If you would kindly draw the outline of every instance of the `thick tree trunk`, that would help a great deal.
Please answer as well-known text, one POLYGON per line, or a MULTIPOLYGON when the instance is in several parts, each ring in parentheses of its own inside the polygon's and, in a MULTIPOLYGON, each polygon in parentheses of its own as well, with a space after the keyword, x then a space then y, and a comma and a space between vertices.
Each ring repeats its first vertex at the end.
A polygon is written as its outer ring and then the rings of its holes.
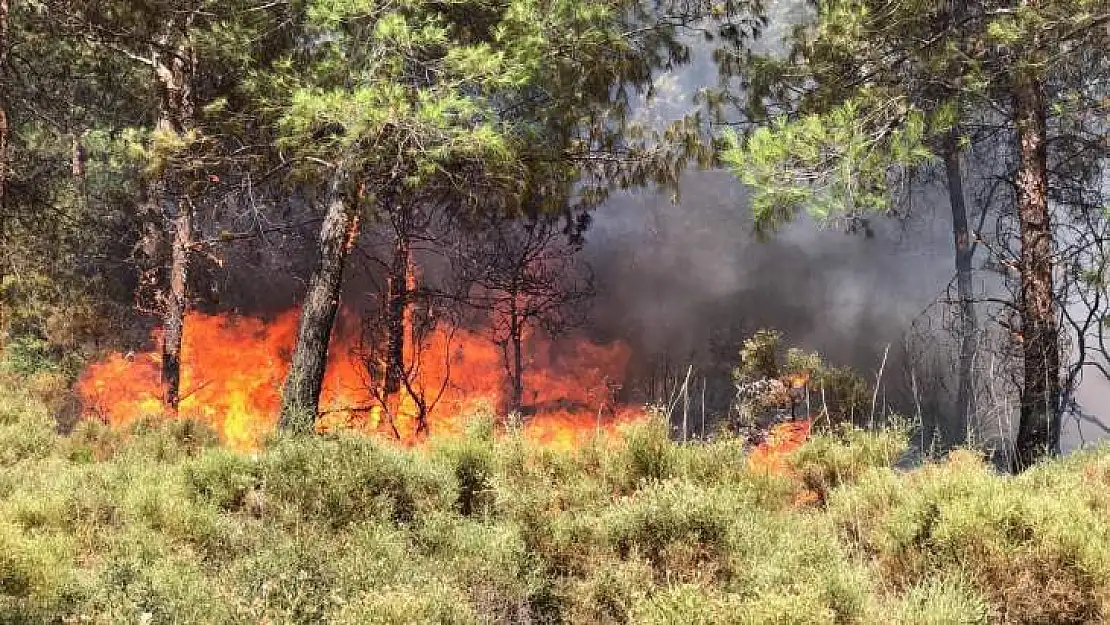
POLYGON ((319 261, 310 279, 307 293, 302 307, 297 339, 290 368, 283 389, 280 425, 282 429, 296 433, 311 433, 314 429, 325 372, 331 335, 340 302, 343 273, 347 258, 357 239, 359 227, 357 208, 348 198, 345 167, 341 164, 329 191, 328 206, 319 237, 319 261))
POLYGON ((163 392, 163 404, 171 411, 177 411, 180 399, 181 355, 187 299, 188 255, 193 238, 192 229, 192 206, 184 200, 179 203, 176 217, 173 221, 173 229, 170 281, 163 314, 162 378, 163 392))
POLYGON ((1054 290, 1052 233, 1047 193, 1048 189, 1045 98, 1040 83, 1024 76, 1016 82, 1014 94, 1014 119, 1017 130, 1019 165, 1017 173, 1017 212, 1020 225, 1021 251, 1020 263, 1021 287, 1022 346, 1024 369, 1019 428, 1015 445, 1014 469, 1023 471, 1043 456, 1058 449, 1060 377, 1059 334, 1054 290))
MULTIPOLYGON (((163 390, 163 405, 169 412, 176 412, 180 401, 181 349, 189 294, 187 287, 189 255, 193 240, 193 226, 192 203, 180 180, 176 180, 171 167, 167 167, 160 180, 151 186, 151 199, 162 212, 171 249, 169 285, 163 297, 163 328, 161 381, 163 390)), ((158 130, 182 136, 193 126, 195 109, 192 83, 195 75, 196 59, 192 49, 187 40, 171 52, 156 55, 155 72, 161 91, 161 115, 158 125, 158 130)))
POLYGON ((966 441, 969 422, 974 410, 972 388, 972 369, 976 343, 977 322, 973 298, 972 251, 962 177, 957 130, 952 130, 949 135, 944 150, 949 196, 953 222, 957 292, 959 300, 959 336, 960 346, 958 368, 956 411, 954 421, 944 424, 941 433, 944 445, 950 447, 961 444, 966 441))

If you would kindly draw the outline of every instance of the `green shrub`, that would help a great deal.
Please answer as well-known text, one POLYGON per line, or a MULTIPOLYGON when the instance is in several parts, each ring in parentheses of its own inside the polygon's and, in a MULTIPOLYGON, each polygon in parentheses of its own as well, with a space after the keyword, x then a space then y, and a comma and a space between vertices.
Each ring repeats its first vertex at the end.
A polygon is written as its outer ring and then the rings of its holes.
POLYGON ((92 463, 105 461, 115 456, 123 445, 124 439, 119 431, 97 420, 85 419, 78 422, 65 440, 64 450, 68 459, 74 462, 92 463))
POLYGON ((30 535, 11 523, 1 523, 0 528, 0 622, 18 624, 56 621, 79 601, 82 593, 73 565, 74 544, 69 537, 54 533, 30 535))
POLYGON ((328 561, 338 587, 347 588, 368 588, 380 586, 434 586, 442 582, 434 566, 414 543, 414 533, 407 527, 399 527, 388 521, 372 520, 353 524, 333 536, 336 549, 329 549, 328 561))
POLYGON ((43 338, 27 334, 15 336, 6 343, 0 357, 0 372, 29 377, 42 373, 57 373, 64 372, 71 373, 80 369, 80 358, 73 354, 67 354, 43 338))
POLYGON ((200 562, 177 550, 159 534, 142 528, 133 528, 113 535, 105 551, 97 583, 99 588, 82 610, 83 615, 100 622, 120 623, 231 623, 228 597, 220 586, 209 577, 200 562))
POLYGON ((817 494, 820 501, 824 501, 831 490, 845 484, 851 484, 871 469, 891 467, 908 448, 908 437, 903 429, 889 429, 877 431, 865 431, 850 425, 842 425, 833 432, 815 436, 792 456, 791 463, 800 476, 804 485, 817 494))
POLYGON ((119 521, 119 511, 114 495, 104 473, 82 465, 72 465, 58 459, 51 459, 10 470, 6 476, 13 479, 10 489, 0 509, 0 515, 28 530, 46 529, 59 530, 75 534, 98 525, 114 527, 119 521))
POLYGON ((677 447, 674 452, 675 460, 675 475, 694 483, 712 486, 730 485, 735 489, 743 490, 751 499, 752 505, 765 509, 782 509, 791 506, 800 489, 798 483, 788 476, 765 471, 750 471, 747 445, 742 439, 726 437, 711 444, 690 445, 677 447))
POLYGON ((606 471, 622 490, 627 492, 639 487, 641 483, 665 479, 672 476, 675 466, 675 446, 670 440, 667 424, 660 415, 652 415, 650 419, 622 427, 622 440, 617 452, 608 456, 609 462, 606 471))
POLYGON ((642 561, 595 558, 593 564, 582 577, 574 580, 568 594, 571 603, 568 607, 568 621, 579 623, 633 623, 634 609, 646 599, 653 584, 653 572, 650 565, 642 561))
POLYGON ((986 625, 990 620, 989 604, 973 586, 963 579, 928 578, 910 587, 905 594, 896 610, 897 622, 907 625, 986 625))
POLYGON ((462 516, 486 516, 493 511, 495 499, 492 483, 495 467, 493 424, 492 419, 480 417, 470 420, 464 436, 435 441, 433 450, 434 456, 450 467, 457 485, 456 506, 462 516))
POLYGON ((33 421, 24 420, 19 423, 10 425, 0 425, 0 466, 12 465, 22 461, 43 458, 53 452, 57 440, 53 428, 52 422, 47 419, 33 421))
POLYGON ((42 403, 0 382, 0 431, 11 437, 0 457, 0 623, 539 623, 1098 623, 1110 617, 1110 446, 1046 463, 1016 478, 997 475, 972 452, 956 451, 943 461, 902 473, 890 467, 906 445, 904 433, 845 430, 817 437, 793 456, 790 475, 750 472, 743 442, 734 438, 683 447, 668 440, 665 422, 635 423, 621 440, 594 441, 572 454, 538 448, 519 435, 497 438, 490 419, 478 420, 465 435, 413 449, 354 435, 281 438, 252 456, 212 447, 211 432, 195 423, 148 420, 125 434, 86 422, 65 438, 52 433, 42 403), (794 497, 804 487, 820 490, 824 506, 801 506, 794 497))
POLYGON ((338 625, 469 625, 481 622, 466 602, 466 596, 455 589, 440 587, 385 587, 362 593, 352 601, 342 606, 329 621, 338 625))
POLYGON ((131 439, 126 449, 128 454, 151 459, 160 462, 173 463, 198 454, 204 449, 216 446, 219 442, 218 434, 209 426, 193 419, 169 419, 162 417, 147 417, 138 421, 131 426, 129 433, 131 439))
POLYGON ((837 622, 834 615, 828 609, 823 609, 805 596, 784 596, 772 593, 755 598, 748 598, 736 593, 726 593, 714 588, 691 584, 671 586, 641 602, 635 607, 632 622, 648 625, 690 625, 825 624, 833 624, 837 622))
POLYGON ((896 585, 911 587, 939 571, 965 572, 970 583, 990 602, 992 610, 1006 622, 1090 622, 1107 616, 1107 582, 1110 578, 1110 531, 1104 515, 1087 504, 1088 496, 1080 480, 1068 487, 1060 480, 1053 489, 1041 489, 1032 485, 1045 477, 1032 475, 1014 479, 1000 477, 969 453, 954 453, 945 464, 929 466, 913 474, 873 473, 854 487, 834 493, 830 501, 830 514, 840 525, 846 538, 874 555, 886 578, 896 585))
POLYGON ((264 499, 261 491, 262 487, 261 468, 257 462, 240 454, 222 449, 209 451, 183 466, 185 482, 189 492, 195 500, 212 504, 225 511, 233 512, 246 509, 255 516, 261 516, 264 510, 264 499))
POLYGON ((0 390, 0 466, 8 466, 25 460, 42 458, 52 453, 57 442, 53 421, 44 406, 25 392, 8 391, 6 383, 0 390))
POLYGON ((320 539, 328 534, 326 525, 306 525, 296 529, 295 533, 272 536, 256 549, 231 562, 225 573, 224 582, 234 595, 233 610, 239 622, 306 623, 327 623, 327 617, 341 606, 342 600, 330 562, 331 551, 340 545, 324 545, 320 539))
MULTIPOLYGON (((519 531, 511 525, 492 525, 469 520, 454 520, 450 517, 440 516, 437 522, 422 529, 421 533, 436 532, 441 538, 427 555, 437 577, 455 580, 457 587, 466 589, 472 608, 483 622, 552 622, 562 608, 563 598, 557 587, 557 582, 548 572, 542 561, 529 552, 519 531)), ((426 548, 432 546, 432 541, 421 541, 426 548)))
POLYGON ((456 491, 454 480, 439 467, 414 454, 393 448, 386 443, 370 438, 344 434, 331 438, 319 437, 292 439, 279 442, 261 459, 262 477, 267 505, 288 507, 293 515, 323 521, 338 529, 357 520, 384 519, 400 523, 412 522, 422 511, 452 506, 456 491))
POLYGON ((683 481, 669 481, 650 484, 630 498, 613 506, 602 521, 608 532, 608 541, 622 558, 645 557, 661 573, 700 575, 720 567, 727 555, 729 528, 737 515, 746 514, 745 505, 748 501, 735 491, 724 488, 702 488, 683 481))

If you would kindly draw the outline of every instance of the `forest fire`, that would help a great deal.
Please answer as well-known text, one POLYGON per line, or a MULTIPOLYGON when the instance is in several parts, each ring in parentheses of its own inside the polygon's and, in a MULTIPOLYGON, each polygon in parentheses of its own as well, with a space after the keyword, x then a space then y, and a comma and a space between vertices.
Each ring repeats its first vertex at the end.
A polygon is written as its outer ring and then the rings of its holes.
POLYGON ((789 467, 788 458, 789 454, 798 449, 808 440, 812 427, 812 420, 799 420, 780 423, 771 427, 766 437, 752 452, 749 458, 749 463, 752 469, 780 475, 789 474, 789 467))
MULTIPOLYGON (((321 401, 320 431, 346 428, 383 434, 408 445, 424 438, 418 431, 419 406, 423 403, 427 430, 430 434, 459 433, 467 417, 486 406, 503 408, 507 391, 504 357, 499 347, 482 334, 460 329, 435 329, 408 358, 409 375, 391 419, 386 418, 373 392, 368 370, 357 356, 357 332, 352 330, 353 323, 339 323, 333 338, 321 401)), ((253 450, 276 425, 283 383, 296 335, 298 313, 289 311, 267 320, 252 317, 190 313, 185 323, 181 393, 177 417, 197 419, 214 427, 228 446, 241 450, 253 450)), ((631 353, 621 344, 600 345, 585 340, 553 342, 530 337, 524 388, 524 436, 545 445, 567 450, 600 431, 612 432, 618 424, 640 419, 643 410, 619 406, 614 395, 631 353)), ((159 353, 114 354, 89 366, 76 386, 88 416, 122 428, 142 418, 163 414, 159 353)))
MULTIPOLYGON (((790 454, 802 447, 810 437, 813 425, 813 420, 799 420, 780 423, 771 427, 765 439, 753 449, 748 459, 751 470, 771 475, 799 477, 789 461, 790 454)), ((819 494, 810 488, 804 487, 794 495, 794 505, 800 507, 811 505, 821 500, 819 494)))

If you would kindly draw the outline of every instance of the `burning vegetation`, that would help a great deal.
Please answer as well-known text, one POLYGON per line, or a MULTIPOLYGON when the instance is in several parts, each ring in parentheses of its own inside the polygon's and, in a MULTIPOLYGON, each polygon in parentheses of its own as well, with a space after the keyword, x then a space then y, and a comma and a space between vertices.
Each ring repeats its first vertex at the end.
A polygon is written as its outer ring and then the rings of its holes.
MULTIPOLYGON (((1106 188, 1110 0, 977 3, 832 0, 801 4, 737 0, 158 0, 0 0, 0 624, 477 623, 1081 623, 1110 621, 1110 450, 1058 458, 1064 416, 1084 416, 1076 394, 1085 371, 1109 372, 1110 217, 1106 188), (771 236, 802 216, 872 238, 904 211, 927 221, 956 256, 952 288, 923 313, 898 290, 847 288, 863 280, 849 265, 783 273, 810 250, 794 241, 762 269, 734 250, 771 236), (621 193, 645 189, 675 199, 696 168, 715 170, 736 188, 712 188, 744 233, 713 234, 729 251, 682 249, 662 263, 658 223, 603 253, 583 254, 595 217, 621 193), (872 318, 920 327, 927 358, 904 354, 916 424, 935 419, 915 451, 884 385, 889 343, 872 381, 809 350, 831 323, 857 324, 857 342, 873 343, 872 318), (1003 479, 973 450, 968 433, 993 420, 1003 479), (623 256, 637 276, 599 286, 590 261, 623 256), (947 188, 951 221, 919 211, 936 183, 947 188), (789 348, 777 330, 751 330, 780 321, 811 329, 789 348), (929 362, 933 396, 920 392, 915 362, 929 362), (591 309, 598 291, 614 293, 607 312, 591 309)), ((854 256, 903 282, 918 260, 862 246, 854 256)), ((692 210, 682 228, 716 229, 692 210)))
MULTIPOLYGON (((465 417, 485 405, 505 414, 513 393, 504 368, 504 352, 483 333, 442 327, 417 340, 409 338, 401 388, 387 405, 382 381, 360 347, 356 321, 348 316, 333 339, 321 397, 318 431, 352 430, 380 434, 410 445, 432 434, 459 434, 465 417)), ((212 427, 230 447, 241 450, 255 450, 277 425, 282 383, 288 371, 290 351, 296 331, 297 315, 294 310, 269 319, 192 313, 187 317, 182 352, 181 396, 174 417, 197 420, 212 427)), ((616 425, 642 418, 643 410, 619 404, 614 394, 630 355, 621 344, 602 345, 585 340, 556 343, 531 334, 522 338, 528 349, 521 404, 523 433, 530 439, 561 449, 570 449, 598 433, 613 431, 616 425)), ((163 414, 160 353, 154 351, 112 355, 86 368, 77 386, 88 416, 123 429, 143 419, 163 414)))

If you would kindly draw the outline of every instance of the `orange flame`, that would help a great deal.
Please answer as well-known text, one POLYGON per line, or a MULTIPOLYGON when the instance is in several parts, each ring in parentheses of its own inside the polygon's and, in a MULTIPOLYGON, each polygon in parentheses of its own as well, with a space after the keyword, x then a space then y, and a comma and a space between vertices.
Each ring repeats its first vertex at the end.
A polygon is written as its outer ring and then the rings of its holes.
MULTIPOLYGON (((801 420, 781 423, 772 427, 765 440, 758 445, 749 456, 749 467, 754 471, 777 475, 797 477, 788 460, 788 456, 805 444, 811 434, 813 420, 801 420)), ((810 505, 819 501, 819 496, 812 490, 804 487, 794 496, 794 505, 800 507, 810 505)))
POLYGON ((781 423, 772 427, 765 440, 758 445, 749 456, 749 464, 752 469, 780 475, 784 475, 789 473, 788 455, 799 448, 808 440, 812 426, 812 420, 800 420, 781 423))
POLYGON ((811 375, 807 370, 799 373, 786 374, 782 379, 783 382, 788 388, 796 390, 805 388, 809 383, 811 375))
MULTIPOLYGON (((179 418, 195 418, 216 428, 226 445, 239 450, 255 449, 276 426, 281 390, 295 339, 298 315, 292 310, 269 320, 251 317, 190 313, 185 324, 179 418)), ((617 424, 642 418, 642 411, 615 405, 610 384, 622 378, 631 353, 622 343, 602 345, 583 340, 556 343, 530 336, 525 376, 525 404, 535 408, 523 427, 526 438, 565 450, 600 432, 612 433, 617 424)), ((500 349, 479 332, 443 329, 431 333, 413 353, 411 388, 428 399, 427 428, 433 434, 460 433, 466 417, 485 406, 502 406, 507 386, 500 349)), ((88 367, 76 385, 87 415, 117 426, 126 426, 142 418, 161 415, 160 353, 149 352, 125 355, 116 353, 88 367)), ((350 428, 368 432, 386 432, 381 410, 373 401, 366 369, 352 356, 353 332, 344 332, 341 322, 333 339, 321 398, 319 431, 350 428)), ((402 443, 416 443, 417 396, 404 390, 393 422, 402 443)), ((159 344, 157 331, 152 343, 159 344)))

